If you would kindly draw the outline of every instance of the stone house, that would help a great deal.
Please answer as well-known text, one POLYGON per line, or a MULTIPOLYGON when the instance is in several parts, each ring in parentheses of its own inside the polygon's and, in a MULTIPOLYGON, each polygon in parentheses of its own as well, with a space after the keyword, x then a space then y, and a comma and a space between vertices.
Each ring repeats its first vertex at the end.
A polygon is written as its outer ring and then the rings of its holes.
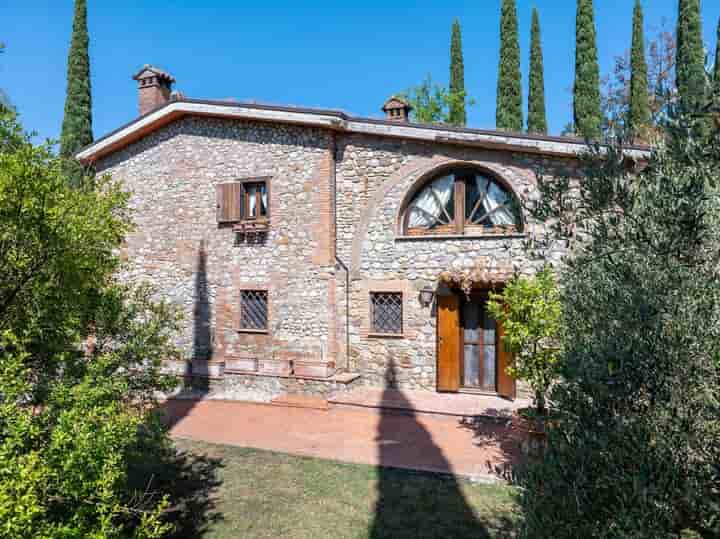
POLYGON ((140 116, 80 151, 77 158, 122 181, 131 194, 137 229, 128 239, 124 254, 130 263, 125 279, 152 281, 164 297, 182 307, 186 322, 180 345, 187 354, 188 374, 210 380, 213 390, 231 398, 267 400, 286 392, 329 394, 359 385, 448 392, 479 392, 514 397, 518 390, 503 368, 509 360, 501 344, 502 329, 486 314, 487 289, 500 286, 513 272, 532 273, 541 264, 527 253, 527 239, 544 228, 522 212, 522 201, 536 195, 536 168, 548 175, 577 174, 577 155, 585 149, 581 140, 409 123, 409 105, 394 97, 384 104, 385 119, 358 118, 339 111, 191 99, 170 91, 175 79, 162 70, 146 65, 134 78, 139 84, 140 116), (461 271, 476 268, 484 276, 469 294, 440 278, 450 270, 461 271))

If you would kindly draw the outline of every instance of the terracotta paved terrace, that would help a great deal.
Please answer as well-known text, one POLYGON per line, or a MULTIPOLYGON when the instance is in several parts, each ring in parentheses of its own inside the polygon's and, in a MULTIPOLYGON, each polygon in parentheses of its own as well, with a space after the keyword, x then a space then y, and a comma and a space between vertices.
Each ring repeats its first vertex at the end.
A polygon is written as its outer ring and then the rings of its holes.
MULTIPOLYGON (((449 473, 484 480, 505 476, 520 457, 518 439, 503 422, 460 413, 460 404, 455 404, 457 415, 440 415, 438 410, 415 414, 406 395, 413 392, 385 392, 385 399, 369 392, 363 402, 358 393, 352 398, 361 404, 332 404, 324 406, 301 407, 302 403, 291 399, 279 399, 285 405, 248 403, 214 400, 169 400, 164 405, 171 428, 171 436, 349 462, 449 473), (382 409, 370 406, 371 398, 378 404, 384 400, 388 408, 382 409)), ((485 405, 473 403, 472 410, 498 410, 497 404, 487 400, 485 405)), ((470 408, 471 399, 482 401, 482 397, 468 395, 469 399, 461 399, 470 408)), ((415 396, 415 404, 428 408, 430 404, 415 396)), ((509 407, 514 404, 503 400, 509 407)))

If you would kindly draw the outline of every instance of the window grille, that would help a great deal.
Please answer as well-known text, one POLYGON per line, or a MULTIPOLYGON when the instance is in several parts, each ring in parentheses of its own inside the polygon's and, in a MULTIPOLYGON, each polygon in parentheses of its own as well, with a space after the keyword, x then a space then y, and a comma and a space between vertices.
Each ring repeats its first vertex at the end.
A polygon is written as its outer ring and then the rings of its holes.
POLYGON ((242 290, 240 297, 240 328, 250 330, 266 330, 268 326, 268 292, 263 290, 242 290))
POLYGON ((402 334, 403 328, 403 308, 402 293, 394 292, 377 292, 371 294, 372 328, 372 333, 385 334, 402 334))

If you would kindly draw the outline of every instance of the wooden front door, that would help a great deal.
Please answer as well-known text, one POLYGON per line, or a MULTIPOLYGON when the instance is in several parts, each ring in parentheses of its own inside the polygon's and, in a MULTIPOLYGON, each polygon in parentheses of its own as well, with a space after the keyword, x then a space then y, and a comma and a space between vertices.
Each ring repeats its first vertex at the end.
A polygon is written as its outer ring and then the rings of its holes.
POLYGON ((437 296, 438 314, 437 364, 437 391, 456 392, 460 387, 460 304, 459 297, 453 294, 446 296, 437 296))
POLYGON ((511 356, 503 349, 503 329, 489 314, 486 307, 488 296, 487 291, 478 291, 468 298, 463 293, 438 297, 438 385, 438 391, 456 392, 462 389, 477 390, 513 398, 515 394, 515 382, 505 371, 511 356))

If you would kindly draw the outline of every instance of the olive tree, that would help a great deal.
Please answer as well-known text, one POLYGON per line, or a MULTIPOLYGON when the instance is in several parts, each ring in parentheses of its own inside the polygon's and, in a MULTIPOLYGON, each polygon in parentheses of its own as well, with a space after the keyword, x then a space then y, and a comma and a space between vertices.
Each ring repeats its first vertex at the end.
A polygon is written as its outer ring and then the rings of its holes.
POLYGON ((540 180, 541 199, 537 214, 572 217, 580 239, 563 272, 561 296, 564 313, 562 375, 550 394, 559 418, 549 433, 549 448, 542 462, 531 463, 523 479, 520 501, 524 514, 522 536, 535 538, 614 537, 678 537, 688 535, 718 537, 720 527, 720 131, 707 134, 705 118, 675 117, 665 128, 664 143, 654 151, 648 161, 633 166, 620 147, 590 148, 584 179, 577 184, 567 179, 540 180))

